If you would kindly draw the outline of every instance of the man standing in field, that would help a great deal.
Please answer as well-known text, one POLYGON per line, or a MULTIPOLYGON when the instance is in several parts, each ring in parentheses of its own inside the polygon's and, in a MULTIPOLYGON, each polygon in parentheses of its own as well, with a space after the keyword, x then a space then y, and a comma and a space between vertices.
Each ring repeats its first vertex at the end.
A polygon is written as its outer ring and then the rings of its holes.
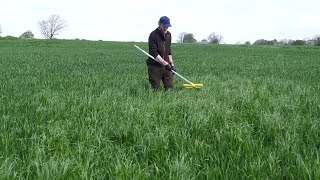
POLYGON ((169 27, 171 27, 170 20, 168 17, 164 16, 159 19, 158 26, 155 30, 151 32, 148 40, 149 48, 149 54, 155 58, 158 62, 150 58, 147 59, 149 81, 153 89, 158 90, 160 87, 160 83, 162 79, 164 86, 165 90, 173 88, 173 75, 172 70, 176 70, 174 68, 173 60, 171 52, 171 34, 168 30, 169 27))

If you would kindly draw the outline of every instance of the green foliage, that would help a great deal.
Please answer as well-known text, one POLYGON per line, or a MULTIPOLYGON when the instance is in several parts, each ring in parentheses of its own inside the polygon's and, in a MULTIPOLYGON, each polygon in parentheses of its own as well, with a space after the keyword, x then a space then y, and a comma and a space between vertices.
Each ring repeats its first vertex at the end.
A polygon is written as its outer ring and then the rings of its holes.
MULTIPOLYGON (((47 40, 13 41, 0 41, 0 179, 293 179, 320 179, 319 152, 320 138, 319 107, 320 96, 319 47, 271 46, 248 46, 180 44, 173 44, 172 49, 178 71, 193 82, 205 84, 202 89, 182 89, 183 81, 176 76, 174 78, 175 90, 167 92, 151 90, 148 83, 145 61, 145 55, 133 47, 133 43, 47 40)), ((147 50, 147 43, 136 43, 143 49, 147 50)))
POLYGON ((274 45, 278 44, 277 40, 276 39, 272 40, 258 39, 260 40, 256 40, 253 44, 254 45, 274 45))
POLYGON ((0 37, 0 40, 15 40, 19 39, 19 38, 12 36, 8 35, 4 37, 0 37))
POLYGON ((34 38, 34 34, 29 30, 27 31, 22 34, 21 34, 19 38, 26 39, 33 39, 34 38))
POLYGON ((303 40, 296 40, 291 44, 294 45, 305 45, 305 41, 303 40))
POLYGON ((184 35, 183 42, 184 43, 194 43, 198 41, 195 39, 193 34, 191 33, 187 33, 184 35))
POLYGON ((319 36, 315 38, 315 44, 316 46, 320 46, 320 36, 319 36))
POLYGON ((206 39, 204 39, 200 42, 204 43, 208 43, 208 40, 206 39))
POLYGON ((217 39, 213 39, 215 40, 210 41, 210 43, 215 44, 219 44, 219 41, 217 39))

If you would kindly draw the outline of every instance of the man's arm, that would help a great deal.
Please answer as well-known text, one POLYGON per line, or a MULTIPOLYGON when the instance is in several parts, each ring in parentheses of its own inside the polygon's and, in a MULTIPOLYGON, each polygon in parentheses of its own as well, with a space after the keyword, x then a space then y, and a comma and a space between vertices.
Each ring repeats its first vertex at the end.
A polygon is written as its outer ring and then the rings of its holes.
POLYGON ((169 63, 172 65, 170 66, 174 66, 172 55, 169 55, 169 63))
POLYGON ((165 65, 170 64, 164 60, 159 54, 155 59, 159 60, 157 61, 160 62, 163 66, 167 66, 165 65))
POLYGON ((169 54, 168 52, 169 58, 169 62, 171 66, 174 66, 172 55, 171 50, 171 39, 172 37, 170 32, 170 44, 169 48, 170 46, 169 50, 169 54))

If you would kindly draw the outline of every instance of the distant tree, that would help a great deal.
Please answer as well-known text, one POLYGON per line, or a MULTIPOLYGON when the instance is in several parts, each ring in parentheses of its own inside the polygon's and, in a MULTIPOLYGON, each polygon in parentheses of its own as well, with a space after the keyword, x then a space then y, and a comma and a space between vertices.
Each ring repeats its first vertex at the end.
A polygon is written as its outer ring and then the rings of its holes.
POLYGON ((185 34, 183 41, 183 43, 194 43, 198 41, 195 39, 193 34, 192 33, 189 33, 185 34))
POLYGON ((29 39, 33 39, 34 38, 34 34, 29 30, 27 31, 22 34, 21 34, 19 38, 29 39))
POLYGON ((250 41, 246 41, 245 44, 246 45, 251 45, 251 42, 250 41))
POLYGON ((294 41, 295 40, 289 39, 288 41, 288 45, 292 45, 294 41))
POLYGON ((210 34, 209 33, 208 40, 209 42, 215 44, 220 44, 222 41, 223 37, 222 36, 217 34, 213 32, 210 34))
POLYGON ((320 46, 320 35, 316 35, 314 39, 315 43, 316 46, 320 46))
POLYGON ((179 43, 183 43, 184 42, 184 38, 187 33, 185 32, 181 32, 178 37, 177 43, 178 42, 179 43))
POLYGON ((275 38, 274 40, 270 42, 274 45, 279 45, 279 43, 275 38))
POLYGON ((255 45, 277 45, 278 43, 276 39, 272 40, 268 41, 270 40, 260 39, 258 40, 257 40, 252 44, 255 45))
POLYGON ((255 45, 268 45, 269 41, 268 43, 268 40, 263 39, 259 39, 257 40, 252 44, 255 45))
POLYGON ((279 43, 278 41, 279 45, 288 45, 288 39, 281 39, 280 41, 279 39, 279 43))
POLYGON ((296 40, 291 44, 294 45, 305 45, 305 41, 303 40, 296 40))
POLYGON ((206 39, 204 39, 200 42, 203 43, 208 43, 208 40, 206 39))
POLYGON ((1 38, 2 31, 1 24, 0 27, 0 36, 1 38))
POLYGON ((66 21, 63 19, 58 15, 52 15, 47 19, 49 20, 44 20, 39 22, 41 32, 45 38, 49 39, 53 39, 56 36, 60 34, 57 34, 66 28, 66 21))

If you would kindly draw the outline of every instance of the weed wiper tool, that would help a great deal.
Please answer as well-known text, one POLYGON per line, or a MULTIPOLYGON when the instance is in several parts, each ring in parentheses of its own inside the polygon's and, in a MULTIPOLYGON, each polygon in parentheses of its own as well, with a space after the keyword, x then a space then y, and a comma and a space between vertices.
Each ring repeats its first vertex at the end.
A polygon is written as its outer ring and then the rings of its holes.
MULTIPOLYGON (((177 71, 172 70, 172 73, 176 74, 178 76, 185 81, 189 83, 187 84, 183 84, 184 87, 189 88, 199 88, 203 87, 203 84, 197 84, 193 83, 187 79, 183 77, 183 76, 176 72, 177 71)), ((152 56, 142 49, 140 48, 136 45, 134 45, 134 46, 146 55, 152 59, 158 62, 159 63, 161 63, 157 60, 152 56)))

